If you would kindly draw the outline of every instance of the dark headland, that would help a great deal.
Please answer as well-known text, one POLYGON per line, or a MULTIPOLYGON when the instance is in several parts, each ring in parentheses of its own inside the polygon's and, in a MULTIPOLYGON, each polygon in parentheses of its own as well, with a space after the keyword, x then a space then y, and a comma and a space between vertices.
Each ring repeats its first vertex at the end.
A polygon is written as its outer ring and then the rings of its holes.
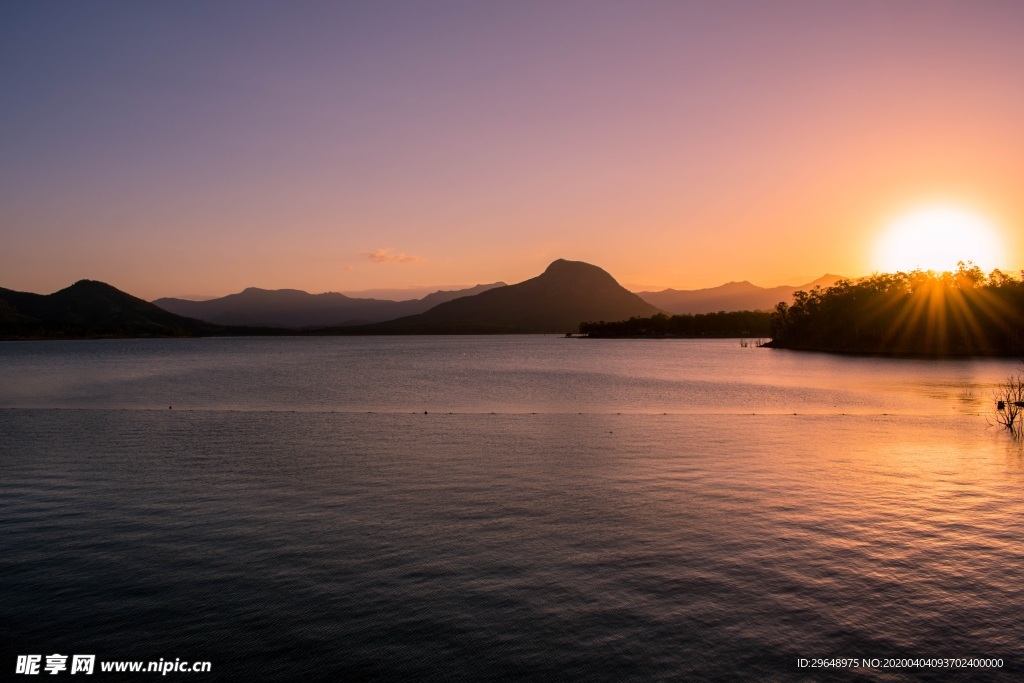
POLYGON ((858 279, 841 279, 827 287, 818 286, 793 293, 792 304, 780 300, 771 311, 740 311, 668 316, 664 314, 609 322, 588 322, 581 325, 580 332, 591 338, 755 337, 772 339, 763 345, 771 348, 851 354, 945 358, 977 356, 1024 356, 1024 281, 995 269, 986 276, 978 267, 961 263, 956 271, 943 272, 919 271, 878 274, 858 279))
POLYGON ((839 353, 935 357, 992 356, 1024 356, 1024 281, 996 270, 986 276, 979 268, 961 263, 956 271, 939 273, 920 271, 879 274, 856 280, 842 280, 830 287, 797 292, 791 304, 779 303, 772 314, 771 347, 839 353))

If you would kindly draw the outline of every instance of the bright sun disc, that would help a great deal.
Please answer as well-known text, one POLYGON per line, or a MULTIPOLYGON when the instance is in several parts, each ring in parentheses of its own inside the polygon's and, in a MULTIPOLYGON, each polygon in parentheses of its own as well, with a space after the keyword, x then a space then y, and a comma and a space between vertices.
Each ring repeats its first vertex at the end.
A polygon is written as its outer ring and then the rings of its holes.
POLYGON ((985 270, 994 268, 1002 253, 1001 240, 992 225, 979 215, 961 209, 946 207, 931 207, 904 215, 892 223, 876 244, 875 267, 883 272, 910 271, 916 269, 940 271, 955 271, 959 261, 971 262, 985 270))

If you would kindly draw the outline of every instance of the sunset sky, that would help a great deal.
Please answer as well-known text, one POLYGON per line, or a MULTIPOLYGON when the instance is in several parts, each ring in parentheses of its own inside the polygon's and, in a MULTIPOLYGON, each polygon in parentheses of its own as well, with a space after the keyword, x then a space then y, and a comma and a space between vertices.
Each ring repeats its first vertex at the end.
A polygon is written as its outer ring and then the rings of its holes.
POLYGON ((524 280, 559 256, 599 264, 631 289, 697 288, 746 279, 762 285, 801 284, 824 274, 864 275, 879 267, 872 255, 887 226, 906 213, 937 205, 956 207, 992 226, 1002 241, 996 266, 1011 270, 1024 266, 1024 1, 782 2, 247 2, 7 2, 0 5, 0 287, 49 293, 82 278, 100 279, 138 296, 223 295, 251 286, 325 291, 524 280))

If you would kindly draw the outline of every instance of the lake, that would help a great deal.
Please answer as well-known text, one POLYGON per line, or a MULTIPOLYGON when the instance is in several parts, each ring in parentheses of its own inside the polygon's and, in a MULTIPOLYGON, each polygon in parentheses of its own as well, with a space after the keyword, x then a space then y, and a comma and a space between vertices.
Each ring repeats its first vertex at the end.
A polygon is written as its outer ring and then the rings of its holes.
POLYGON ((844 357, 744 347, 736 340, 590 340, 543 336, 198 339, 0 343, 0 609, 4 668, 22 654, 95 654, 98 660, 212 661, 211 673, 182 675, 193 680, 1020 680, 1024 666, 1024 453, 991 418, 995 386, 1020 368, 1014 360, 917 360, 844 357), (884 667, 885 659, 998 658, 1000 668, 884 667), (859 658, 858 668, 813 669, 798 662, 818 658, 859 658))

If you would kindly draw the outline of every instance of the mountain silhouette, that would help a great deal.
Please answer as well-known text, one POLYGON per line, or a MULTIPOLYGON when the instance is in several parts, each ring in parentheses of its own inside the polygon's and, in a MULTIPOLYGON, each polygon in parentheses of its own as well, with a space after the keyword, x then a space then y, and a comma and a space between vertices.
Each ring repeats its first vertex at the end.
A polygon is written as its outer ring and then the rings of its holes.
POLYGON ((558 333, 575 332, 582 321, 621 320, 636 316, 650 316, 660 312, 658 308, 625 289, 609 274, 599 267, 582 262, 559 259, 550 264, 541 275, 517 284, 505 286, 440 304, 423 313, 361 328, 362 333, 456 334, 461 333, 558 333))
POLYGON ((461 290, 436 292, 421 299, 401 302, 350 297, 336 293, 315 295, 297 290, 263 290, 251 287, 240 293, 208 301, 160 299, 165 308, 130 295, 100 281, 82 280, 53 294, 43 295, 0 288, 0 338, 10 339, 287 334, 422 334, 555 333, 576 332, 582 322, 618 321, 636 317, 646 318, 666 310, 674 313, 766 309, 791 298, 793 290, 831 284, 836 278, 829 275, 801 287, 759 288, 746 281, 703 290, 668 290, 642 293, 648 300, 623 288, 610 274, 595 265, 561 259, 552 262, 541 275, 511 286, 498 283, 461 290), (366 325, 366 321, 399 314, 412 309, 416 313, 366 325))
POLYGON ((49 296, 0 288, 0 336, 7 338, 55 338, 161 336, 191 336, 216 333, 218 328, 207 323, 173 314, 150 303, 121 291, 105 283, 91 280, 82 280, 49 296))
POLYGON ((712 288, 693 290, 667 289, 655 292, 638 292, 639 296, 653 305, 675 314, 698 314, 725 311, 758 310, 771 310, 781 301, 792 302, 794 292, 800 290, 809 291, 816 286, 829 287, 841 278, 835 275, 826 275, 810 283, 797 286, 782 286, 767 288, 756 286, 748 281, 732 282, 712 288))
POLYGON ((397 301, 351 297, 335 292, 312 294, 299 290, 289 289, 269 290, 251 287, 239 293, 204 301, 195 301, 173 298, 155 299, 154 304, 170 312, 222 325, 249 325, 297 328, 311 328, 375 323, 424 312, 441 303, 461 297, 475 294, 506 285, 498 282, 455 291, 437 291, 417 300, 397 301))

